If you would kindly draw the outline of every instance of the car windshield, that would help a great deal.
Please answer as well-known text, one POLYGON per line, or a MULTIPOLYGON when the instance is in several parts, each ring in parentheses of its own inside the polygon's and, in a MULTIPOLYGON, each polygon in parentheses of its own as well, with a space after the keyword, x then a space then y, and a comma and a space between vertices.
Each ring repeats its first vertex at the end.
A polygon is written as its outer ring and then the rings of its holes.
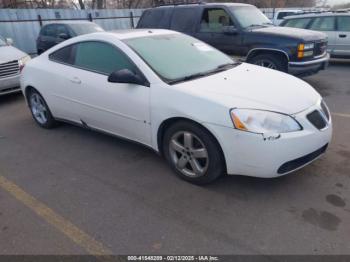
POLYGON ((0 46, 6 46, 7 45, 5 41, 1 36, 0 38, 0 46))
POLYGON ((210 46, 192 37, 180 34, 167 34, 128 39, 123 41, 130 47, 167 83, 172 84, 193 79, 226 70, 233 67, 237 64, 231 58, 210 46))
POLYGON ((244 28, 247 28, 255 26, 265 26, 272 25, 271 21, 257 8, 254 6, 244 6, 240 7, 230 7, 230 9, 234 16, 238 21, 240 25, 244 28))
POLYGON ((96 24, 92 23, 91 24, 87 23, 83 23, 85 24, 70 24, 70 26, 77 35, 89 34, 90 33, 99 32, 104 31, 101 27, 96 24))

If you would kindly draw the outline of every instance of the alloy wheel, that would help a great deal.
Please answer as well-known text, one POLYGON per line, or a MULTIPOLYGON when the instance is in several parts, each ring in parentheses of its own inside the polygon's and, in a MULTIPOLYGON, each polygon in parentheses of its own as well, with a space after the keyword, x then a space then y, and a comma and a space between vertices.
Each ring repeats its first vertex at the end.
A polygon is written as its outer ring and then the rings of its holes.
POLYGON ((268 60, 259 60, 257 61, 253 64, 268 68, 272 69, 277 70, 277 66, 272 62, 268 60))
POLYGON ((48 118, 48 110, 45 104, 45 103, 39 94, 35 93, 31 93, 33 94, 30 97, 30 102, 31 110, 36 121, 40 123, 40 124, 44 124, 47 122, 48 118))
POLYGON ((209 158, 207 149, 201 139, 200 139, 194 134, 190 132, 186 131, 181 131, 176 133, 171 137, 169 146, 169 150, 171 159, 177 170, 186 176, 191 177, 199 177, 205 175, 208 168, 209 162, 209 158))

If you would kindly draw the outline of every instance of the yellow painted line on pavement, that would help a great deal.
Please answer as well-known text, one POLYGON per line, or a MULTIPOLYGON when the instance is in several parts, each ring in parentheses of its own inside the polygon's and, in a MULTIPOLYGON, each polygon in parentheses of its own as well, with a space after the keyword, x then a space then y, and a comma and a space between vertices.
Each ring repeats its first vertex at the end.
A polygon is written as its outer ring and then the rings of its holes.
POLYGON ((337 116, 343 117, 350 118, 350 114, 336 113, 332 113, 332 115, 337 116))
POLYGON ((19 201, 33 211, 40 217, 53 226, 82 248, 86 250, 89 254, 97 256, 109 256, 113 253, 110 250, 103 246, 103 244, 97 241, 86 233, 81 230, 76 226, 66 219, 60 215, 56 213, 51 209, 26 192, 18 186, 4 177, 0 175, 0 187, 9 193, 19 201))

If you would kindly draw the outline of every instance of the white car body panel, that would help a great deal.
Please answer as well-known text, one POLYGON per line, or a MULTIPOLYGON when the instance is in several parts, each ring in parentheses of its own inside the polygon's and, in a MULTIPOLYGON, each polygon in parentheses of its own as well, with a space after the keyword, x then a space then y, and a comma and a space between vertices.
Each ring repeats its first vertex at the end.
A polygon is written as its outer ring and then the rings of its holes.
MULTIPOLYGON (((174 118, 185 118, 196 122, 204 126, 215 136, 224 152, 228 173, 262 177, 271 177, 280 176, 276 172, 278 166, 297 157, 307 154, 329 143, 332 132, 331 125, 321 132, 311 125, 306 123, 303 131, 288 133, 273 141, 265 140, 261 134, 253 134, 235 129, 229 114, 230 109, 237 107, 270 110, 292 115, 299 119, 302 123, 307 122, 303 114, 317 106, 321 97, 310 85, 290 75, 248 64, 242 64, 232 69, 206 77, 173 85, 169 85, 161 80, 137 54, 119 39, 148 35, 148 30, 135 30, 124 33, 97 33, 76 37, 54 47, 31 61, 25 66, 21 80, 21 86, 24 93, 28 86, 35 87, 44 97, 54 117, 84 124, 99 130, 139 142, 159 152, 158 131, 164 121, 174 118), (126 53, 148 80, 151 87, 128 84, 107 83, 107 76, 61 64, 48 59, 48 55, 66 45, 85 40, 99 40, 113 44, 126 53)), ((176 33, 167 30, 152 30, 152 34, 163 34, 176 33)))

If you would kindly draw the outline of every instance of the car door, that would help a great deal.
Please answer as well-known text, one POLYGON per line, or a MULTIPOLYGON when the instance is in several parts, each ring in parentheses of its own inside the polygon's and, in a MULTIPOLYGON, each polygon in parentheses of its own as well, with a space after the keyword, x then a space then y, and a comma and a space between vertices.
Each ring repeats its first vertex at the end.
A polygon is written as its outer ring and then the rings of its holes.
POLYGON ((337 36, 336 27, 336 21, 334 16, 324 16, 322 17, 316 17, 311 23, 308 29, 318 31, 320 31, 324 33, 328 36, 328 45, 327 50, 330 54, 334 54, 334 53, 337 48, 336 40, 337 36))
POLYGON ((334 54, 340 56, 350 57, 350 16, 341 16, 337 17, 337 23, 336 44, 336 49, 334 50, 334 54))
POLYGON ((78 105, 81 122, 89 127, 117 135, 146 144, 151 144, 149 99, 150 93, 150 87, 140 85, 124 83, 111 83, 107 80, 109 75, 113 72, 118 70, 127 69, 142 77, 144 77, 133 62, 118 48, 109 43, 96 41, 89 41, 87 42, 82 42, 76 45, 74 64, 75 68, 72 68, 71 89, 80 91, 74 93, 71 99, 78 105))
POLYGON ((227 11, 225 9, 216 7, 214 8, 204 8, 203 11, 200 22, 199 27, 196 32, 195 37, 230 55, 235 55, 239 56, 243 55, 244 51, 242 48, 242 37, 239 32, 237 27, 227 11))
POLYGON ((76 78, 77 70, 74 66, 75 54, 76 45, 73 44, 62 48, 50 54, 49 55, 49 62, 47 66, 47 73, 41 76, 47 80, 45 82, 52 83, 45 88, 50 91, 46 99, 52 112, 56 118, 62 119, 77 123, 81 123, 82 108, 78 102, 82 93, 82 89, 78 79, 76 78))

